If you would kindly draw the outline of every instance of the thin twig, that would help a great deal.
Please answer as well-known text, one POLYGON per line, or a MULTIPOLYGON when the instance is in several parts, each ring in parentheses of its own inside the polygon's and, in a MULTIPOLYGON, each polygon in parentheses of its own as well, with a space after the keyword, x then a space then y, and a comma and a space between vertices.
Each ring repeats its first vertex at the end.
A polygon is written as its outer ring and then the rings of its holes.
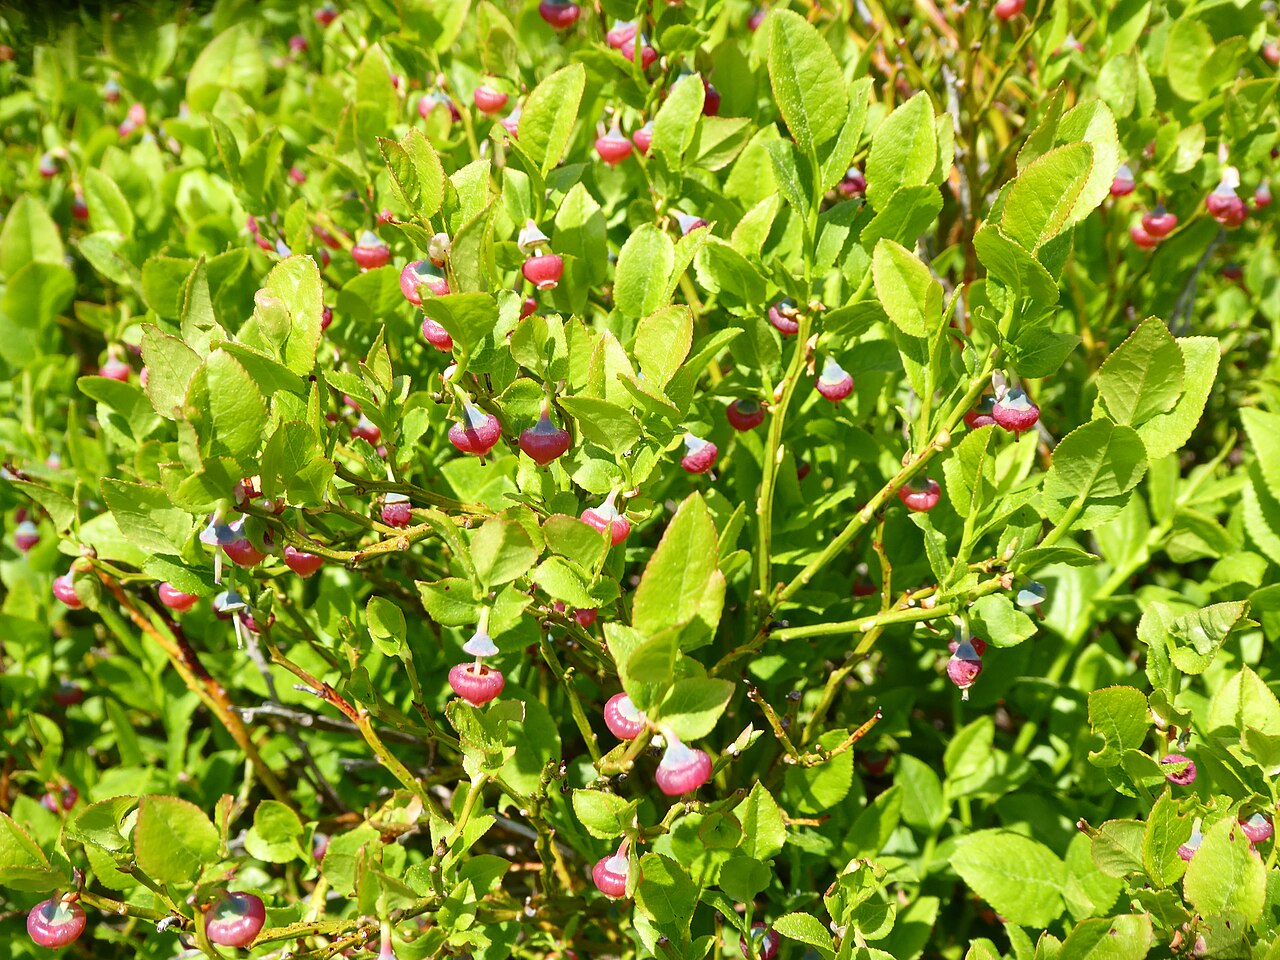
POLYGON ((162 649, 185 683, 217 717, 251 763, 258 776, 277 800, 296 811, 296 802, 262 757, 239 716, 235 713, 227 690, 209 673, 177 624, 167 620, 168 636, 144 615, 118 582, 101 569, 95 569, 99 578, 139 629, 162 649))

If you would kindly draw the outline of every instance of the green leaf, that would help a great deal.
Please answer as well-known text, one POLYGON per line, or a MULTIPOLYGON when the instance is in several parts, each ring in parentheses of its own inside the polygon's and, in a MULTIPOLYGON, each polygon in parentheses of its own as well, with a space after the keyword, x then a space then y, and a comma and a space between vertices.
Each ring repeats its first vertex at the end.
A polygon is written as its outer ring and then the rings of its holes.
POLYGON ((1055 449, 1051 468, 1044 481, 1045 496, 1061 500, 1084 498, 1116 497, 1132 490, 1147 472, 1147 461, 1140 437, 1131 427, 1114 424, 1110 419, 1098 418, 1073 431, 1062 440, 1055 449))
POLYGON ((574 561, 585 569, 595 569, 603 559, 607 549, 600 532, 576 518, 561 514, 554 514, 544 522, 542 532, 549 551, 574 561))
POLYGON ((609 648, 619 666, 619 677, 625 691, 638 709, 646 711, 653 708, 670 687, 674 680, 679 635, 675 629, 666 630, 648 638, 634 630, 619 624, 610 624, 607 634, 610 640, 609 648), (620 650, 617 638, 626 637, 628 646, 620 650))
POLYGON ((272 800, 267 800, 260 802, 254 813, 254 825, 246 832, 244 840, 245 849, 253 858, 270 863, 286 863, 296 859, 306 859, 302 842, 306 830, 297 814, 285 804, 272 800))
POLYGON ((705 243, 697 252, 694 262, 698 283, 709 292, 717 295, 717 300, 732 312, 742 315, 755 312, 766 297, 765 281, 753 263, 728 244, 714 237, 705 237, 705 243))
POLYGON ((652 152, 665 158, 672 169, 679 170, 684 155, 692 142, 697 122, 702 115, 705 93, 701 76, 690 74, 677 81, 671 88, 653 120, 652 152))
POLYGON ((49 867, 49 862, 43 851, 31 838, 22 827, 15 822, 8 814, 0 811, 0 869, 49 867))
MULTIPOLYGON (((530 580, 550 597, 577 609, 591 609, 599 606, 600 602, 590 591, 591 575, 581 566, 563 557, 552 556, 540 563, 529 575, 530 580)), ((589 528, 595 541, 603 542, 598 532, 589 528)))
POLYGON ((1126 119, 1133 111, 1136 103, 1138 80, 1138 60, 1133 54, 1122 54, 1108 58, 1099 70, 1097 88, 1100 95, 1114 115, 1126 119))
POLYGON ((217 36, 203 49, 191 67, 187 77, 185 99, 193 113, 200 113, 210 110, 224 91, 234 91, 243 95, 248 102, 258 102, 266 81, 266 68, 259 41, 242 22, 234 25, 217 36))
POLYGON ((620 836, 634 821, 637 801, 629 801, 617 795, 598 790, 574 789, 572 796, 572 803, 575 814, 589 834, 600 839, 611 839, 620 836))
POLYGON ((421 131, 413 129, 400 142, 380 137, 378 142, 392 179, 392 185, 398 197, 415 217, 424 220, 433 217, 439 212, 444 196, 445 174, 438 155, 421 131))
POLYGON ((839 183, 846 173, 857 150, 865 125, 872 82, 871 77, 863 77, 855 82, 849 92, 848 111, 840 127, 838 136, 822 161, 822 185, 824 192, 839 183))
POLYGON ((1028 250, 1034 252, 1069 226, 1074 209, 1080 201, 1093 166, 1093 147, 1086 143, 1076 143, 1055 148, 1031 163, 1014 181, 1006 196, 1000 223, 1001 229, 1008 237, 1028 250))
POLYGON ((122 532, 129 541, 145 551, 164 554, 180 554, 192 532, 195 520, 184 510, 175 507, 162 488, 106 478, 101 481, 103 495, 122 532))
POLYGON ((941 582, 945 582, 947 576, 953 565, 950 559, 946 535, 939 531, 927 514, 913 512, 910 516, 910 521, 922 531, 925 553, 935 577, 941 582))
POLYGON ((290 370, 300 375, 306 375, 313 369, 320 340, 323 309, 323 287, 318 266, 310 256, 293 255, 276 264, 265 279, 264 288, 269 295, 279 299, 284 306, 289 324, 287 336, 284 342, 281 359, 290 370))
POLYGON ((768 19, 770 26, 768 68, 774 96, 792 137, 806 154, 812 154, 836 134, 845 118, 848 108, 848 93, 839 63, 822 35, 798 13, 784 9, 776 9, 768 19))
POLYGON ((1011 923, 1044 928, 1059 917, 1063 909, 1061 890, 1065 874, 1064 864, 1051 850, 1035 840, 1003 830, 982 830, 970 834, 959 842, 952 857, 952 866, 968 886, 1011 923))
POLYGON ((911 336, 925 338, 930 337, 942 323, 942 290, 925 265, 902 246, 889 240, 881 240, 876 245, 872 260, 872 270, 877 295, 891 321, 903 332, 911 336))
POLYGON ((1068 217, 1069 223, 1077 223, 1083 220, 1106 199, 1121 161, 1121 155, 1115 119, 1108 107, 1098 100, 1087 100, 1068 110, 1057 127, 1056 143, 1087 142, 1093 149, 1092 168, 1068 217))
MULTIPOLYGON (((744 148, 756 130, 747 118, 705 117, 695 126, 693 140, 687 153, 692 163, 702 170, 715 171, 722 169, 734 160, 744 148)), ((775 127, 769 129, 777 136, 775 127)))
POLYGON ((110 231, 97 231, 81 238, 76 244, 81 254, 91 265, 97 271, 112 282, 131 288, 140 285, 140 273, 130 260, 131 244, 130 238, 121 233, 110 231))
POLYGON ((636 904, 645 916, 660 924, 670 924, 687 931, 697 903, 697 889, 678 863, 668 857, 654 853, 646 853, 640 861, 642 878, 636 889, 636 904))
POLYGON ((834 944, 830 933, 820 921, 811 915, 803 913, 791 913, 778 917, 771 926, 775 932, 790 939, 811 946, 824 960, 831 960, 835 955, 834 944))
POLYGON ((786 828, 782 810, 764 785, 757 781, 746 798, 733 811, 742 824, 743 837, 740 849, 746 855, 761 861, 769 861, 781 852, 786 842, 786 828))
POLYGON ((427 296, 423 301, 423 310, 426 315, 441 324, 449 333, 458 349, 468 354, 474 354, 486 337, 490 336, 497 325, 499 317, 497 301, 489 293, 453 293, 442 297, 427 296))
POLYGON ((514 580, 528 572, 537 560, 538 551, 525 527, 519 522, 502 518, 492 518, 484 523, 474 534, 471 541, 471 555, 480 583, 488 589, 514 580))
POLYGON ((689 495, 677 509, 644 570, 633 600, 633 627, 644 634, 653 635, 666 628, 688 623, 698 614, 705 592, 718 563, 718 540, 715 525, 701 495, 695 492, 689 495))
MULTIPOLYGON (((846 800, 853 785, 853 751, 847 750, 813 766, 791 766, 786 769, 784 802, 789 810, 805 814, 816 814, 833 807, 846 800)), ((841 729, 828 730, 817 740, 819 745, 829 750, 845 739, 847 733, 841 729)))
POLYGON ((0 357, 14 366, 23 367, 44 354, 50 345, 49 329, 56 317, 72 300, 76 287, 75 275, 65 265, 32 261, 11 274, 0 297, 0 357))
POLYGON ((93 845, 111 853, 118 853, 127 849, 130 842, 121 829, 126 819, 138 804, 138 798, 134 796, 120 796, 93 803, 83 809, 66 827, 67 836, 82 843, 93 845))
POLYGON ((909 825, 923 831, 936 832, 947 819, 948 807, 944 799, 942 784, 936 772, 928 765, 908 754, 901 754, 895 762, 895 783, 903 792, 901 819, 909 825))
POLYGON ((1208 709, 1207 728, 1216 736, 1231 740, 1248 729, 1272 736, 1280 736, 1280 704, 1268 685, 1249 666, 1242 666, 1214 693, 1208 709))
POLYGON ((734 227, 730 243, 734 249, 745 257, 759 257, 782 206, 781 197, 772 194, 762 200, 745 213, 734 227))
POLYGON ((321 872, 335 892, 349 898, 353 893, 358 865, 362 865, 367 851, 379 849, 382 841, 377 830, 368 823, 362 823, 352 829, 332 837, 320 865, 321 872))
POLYGON ((896 108, 875 130, 866 164, 867 199, 876 210, 886 210, 894 193, 901 188, 928 184, 937 162, 937 138, 932 105, 927 94, 920 92, 896 108))
POLYGON ((1170 88, 1181 99, 1194 103, 1205 99, 1206 91, 1200 80, 1201 69, 1209 59, 1214 47, 1213 38, 1207 26, 1192 13, 1188 12, 1174 22, 1167 33, 1164 48, 1164 66, 1170 88))
POLYGON ((1069 934, 1056 955, 1056 960, 1143 960, 1151 949, 1153 940, 1152 919, 1147 915, 1129 914, 1107 918, 1087 919, 1078 924, 1069 934))
POLYGON ((152 879, 161 883, 190 884, 196 880, 202 867, 213 862, 217 854, 219 843, 218 832, 203 811, 187 801, 168 796, 143 796, 140 801, 133 837, 135 857, 139 867, 152 879))
POLYGON ((1251 407, 1240 409, 1240 416, 1257 460, 1258 466, 1269 487, 1273 490, 1280 490, 1280 415, 1251 407))
POLYGON ((1114 686, 1090 692, 1088 699, 1089 724, 1094 734, 1103 738, 1103 748, 1089 754, 1090 761, 1101 768, 1120 765, 1124 751, 1141 747, 1151 722, 1146 697, 1136 688, 1125 686, 1114 686))
POLYGON ((1105 875, 1096 868, 1091 855, 1092 842, 1088 835, 1078 831, 1068 844, 1064 859, 1067 875, 1063 896, 1069 914, 1073 916, 1087 916, 1106 915, 1112 912, 1123 885, 1122 881, 1105 875))
POLYGON ((64 249, 57 226, 42 203, 33 196, 22 195, 9 207, 0 232, 0 275, 10 278, 29 263, 36 262, 64 267, 64 249))
POLYGON ((403 612, 397 604, 381 596, 370 596, 366 606, 366 620, 369 632, 375 644, 384 655, 397 656, 403 651, 406 638, 406 624, 403 612))
POLYGON ((1145 832, 1144 823, 1134 820, 1112 820, 1104 823, 1098 828, 1097 835, 1092 838, 1091 852, 1093 860, 1099 871, 1110 877, 1121 878, 1143 872, 1144 866, 1142 849, 1145 832))
MULTIPOLYGON (((1200 421, 1215 379, 1221 352, 1220 342, 1214 337, 1202 336, 1176 339, 1177 344, 1182 353, 1184 391, 1172 411, 1154 416, 1137 427, 1152 463, 1182 448, 1200 421)), ((1241 415, 1249 413, 1247 407, 1241 415)))
POLYGON ((1059 289, 1051 274, 1029 251, 1006 235, 997 224, 987 223, 974 235, 974 246, 979 259, 987 269, 988 274, 1010 290, 1017 299, 1028 298, 1044 309, 1055 305, 1059 298, 1059 289))
POLYGON ((538 166, 544 177, 555 168, 562 158, 570 140, 585 87, 586 73, 582 64, 575 63, 561 68, 542 80, 530 94, 522 109, 518 129, 519 145, 538 166))
POLYGON ((1182 351, 1162 321, 1153 317, 1142 322, 1134 331, 1104 362, 1099 372, 1099 391, 1108 411, 1116 422, 1136 426, 1156 415, 1171 411, 1183 390, 1183 364, 1182 351))
POLYGON ((479 615, 479 605, 474 598, 470 581, 460 578, 448 578, 435 582, 415 581, 415 583, 428 615, 442 626, 468 626, 476 623, 479 615))
POLYGON ((530 371, 555 381, 568 375, 569 369, 568 345, 562 321, 557 315, 545 316, 535 314, 519 322, 509 340, 512 357, 521 365, 530 371))
POLYGON ((947 795, 954 798, 970 794, 985 783, 993 769, 994 724, 990 717, 982 716, 956 731, 944 754, 943 763, 947 776, 945 788, 947 795))
POLYGON ((77 516, 77 507, 75 501, 61 492, 27 481, 13 479, 9 481, 14 488, 32 499, 47 512, 56 529, 61 532, 69 529, 77 516))
POLYGON ((98 401, 98 416, 135 441, 143 441, 159 424, 159 420, 154 413, 141 388, 134 382, 122 383, 111 378, 92 375, 79 378, 76 383, 77 388, 88 397, 98 401))
POLYGON ((170 420, 180 419, 188 385, 201 363, 200 357, 180 339, 165 334, 152 324, 143 325, 142 355, 149 376, 145 391, 158 415, 170 420))
POLYGON ((90 216, 90 222, 94 230, 111 231, 129 236, 133 233, 135 221, 132 209, 117 184, 108 176, 96 168, 87 168, 83 175, 83 189, 90 216))
POLYGON ((1019 375, 1026 378, 1039 378, 1051 376, 1059 371, 1068 356, 1081 341, 1081 336, 1056 332, 1043 324, 1038 324, 1022 330, 1013 341, 1007 344, 1012 365, 1019 375))
POLYGON ((981 503, 995 491, 992 485, 992 466, 988 454, 990 442, 995 433, 992 429, 980 428, 968 432, 956 446, 954 454, 944 461, 943 469, 948 501, 952 504, 958 515, 967 516, 971 511, 975 495, 981 503))
POLYGON ((784 200, 791 204, 802 218, 808 218, 811 202, 811 184, 806 165, 803 171, 796 146, 790 140, 773 139, 764 141, 764 148, 768 156, 776 185, 776 192, 782 196, 784 200))
POLYGON ((852 857, 874 857, 880 854, 900 825, 903 802, 903 789, 894 784, 876 797, 857 817, 841 851, 852 857))
POLYGON ((755 858, 743 855, 733 855, 724 865, 719 877, 719 886, 728 897, 740 903, 751 903, 763 891, 767 889, 774 875, 770 866, 755 858))
POLYGON ((213 338, 224 339, 227 335, 216 319, 210 288, 210 264, 202 258, 188 277, 183 296, 181 316, 181 335, 183 340, 199 354, 207 354, 213 338))
POLYGON ((577 183, 567 193, 556 210, 554 237, 554 248, 565 259, 565 279, 556 290, 557 297, 568 288, 569 312, 585 316, 589 292, 604 283, 609 273, 609 248, 606 242, 606 221, 600 206, 583 183, 577 183))
POLYGON ((859 234, 859 243, 865 248, 872 248, 882 239, 914 246, 921 234, 925 232, 936 219, 943 206, 942 195, 935 185, 906 186, 895 191, 883 210, 877 213, 859 234))
POLYGON ((692 342, 694 322, 690 308, 682 304, 668 307, 642 317, 637 324, 635 342, 632 352, 646 380, 660 388, 665 387, 688 355, 692 342))
POLYGON ((1169 886, 1181 878, 1186 871, 1186 864, 1178 853, 1178 847, 1191 838, 1193 826, 1191 817, 1179 809, 1179 805, 1167 791, 1158 798, 1148 817, 1143 844, 1143 860, 1147 874, 1158 887, 1169 886))
POLYGON ((642 425, 626 408, 607 400, 587 396, 563 397, 559 403, 574 419, 586 439, 618 456, 629 450, 642 436, 642 425))
POLYGON ((266 421, 266 406, 260 391, 241 363, 225 350, 216 348, 208 357, 193 379, 187 395, 186 406, 207 411, 209 421, 202 435, 212 438, 214 450, 224 450, 234 458, 241 459, 255 454, 261 441, 261 433, 266 421))
POLYGON ((284 141, 278 130, 272 129, 264 133, 250 144, 243 155, 240 166, 240 175, 245 193, 256 201, 263 201, 267 190, 271 182, 277 175, 284 146, 284 141))
POLYGON ((650 315, 666 304, 668 280, 675 266, 675 249, 671 238, 654 224, 646 222, 630 234, 619 252, 615 275, 614 300, 617 307, 626 317, 637 318, 650 315))
POLYGON ((1204 672, 1227 637, 1235 628, 1252 624, 1246 619, 1249 608, 1248 601, 1230 601, 1216 604, 1175 618, 1169 626, 1168 636, 1172 645, 1171 656, 1174 665, 1184 672, 1195 674, 1204 672))
POLYGON ((689 741, 696 740, 709 735, 715 727, 733 693, 733 684, 723 679, 696 678, 678 679, 655 713, 654 719, 665 724, 682 740, 689 741))
POLYGON ((450 260, 453 271, 454 292, 460 294, 486 293, 490 287, 490 251, 493 239, 493 218, 496 208, 490 207, 460 227, 453 236, 450 260))
POLYGON ((1232 817, 1227 817, 1214 824, 1204 833, 1203 840, 1189 864, 1183 882, 1183 890, 1186 900, 1203 916, 1219 921, 1229 920, 1242 937, 1245 929, 1262 917, 1267 881, 1266 867, 1232 817))
POLYGON ((354 108, 356 138, 363 143, 369 143, 393 121, 398 98, 391 76, 390 68, 386 56, 376 43, 368 47, 356 73, 354 108))
POLYGON ((1272 493, 1273 488, 1263 475, 1256 460, 1248 469, 1248 481, 1244 486, 1242 492, 1243 513, 1249 538, 1258 549, 1274 562, 1280 563, 1280 502, 1272 493))
POLYGON ((322 493, 323 484, 332 476, 332 471, 325 468, 326 460, 314 431, 310 425, 298 420, 282 422, 264 448, 260 468, 263 495, 269 498, 276 497, 282 488, 290 491, 289 503, 297 505, 302 498, 313 498, 322 493))

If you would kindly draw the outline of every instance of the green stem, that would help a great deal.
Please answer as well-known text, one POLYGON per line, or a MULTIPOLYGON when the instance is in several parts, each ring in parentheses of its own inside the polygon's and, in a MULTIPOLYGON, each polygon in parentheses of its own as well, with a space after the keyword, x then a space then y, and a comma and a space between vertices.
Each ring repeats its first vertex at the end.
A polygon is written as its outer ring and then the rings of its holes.
POLYGON ((471 784, 465 797, 463 806, 446 841, 447 846, 452 847, 461 836, 474 811, 476 805, 488 780, 488 775, 481 773, 471 784))
MULTIPOLYGON (((782 436, 787 410, 803 368, 813 316, 807 311, 801 318, 794 351, 781 385, 781 394, 773 407, 764 453, 763 471, 758 508, 759 547, 757 557, 758 589, 762 603, 766 604, 771 591, 772 561, 772 517, 778 462, 782 454, 782 436)), ((762 621, 767 614, 767 609, 762 612, 762 621)))
MULTIPOLYGON (((397 532, 379 525, 374 528, 380 531, 391 531, 395 534, 361 549, 349 551, 334 549, 302 535, 278 517, 251 503, 246 503, 243 508, 244 512, 265 521, 281 534, 286 542, 298 549, 341 563, 354 566, 373 558, 403 552, 414 543, 428 538, 437 532, 435 524, 427 523, 405 528, 397 532)), ((336 508, 335 512, 348 516, 350 512, 343 508, 336 508)), ((367 518, 358 518, 367 522, 367 518)))
POLYGON ((331 685, 317 678, 285 656, 274 643, 266 639, 265 644, 272 661, 296 676, 319 697, 339 710, 352 723, 356 725, 367 744, 384 767, 429 809, 438 814, 442 815, 437 801, 428 792, 424 786, 386 746, 374 728, 370 712, 366 709, 358 709, 341 696, 331 685))
POLYGON ((596 766, 602 776, 614 776, 620 773, 629 772, 635 760, 647 746, 651 738, 651 733, 650 729, 645 729, 631 741, 623 754, 616 763, 604 763, 596 766))
POLYGON ((981 582, 962 596, 930 607, 917 607, 881 612, 854 620, 822 623, 778 629, 772 633, 773 637, 783 641, 813 637, 855 633, 866 633, 875 629, 897 624, 920 622, 944 618, 959 612, 975 599, 1004 589, 1004 577, 995 577, 981 582))
POLYGON ((1087 491, 1073 501, 1057 524, 1041 542, 1040 547, 1049 547, 1055 544, 1068 533, 1075 522, 1080 516, 1087 502, 1087 491))
POLYGON ((547 632, 543 631, 540 638, 540 647, 543 657, 561 683, 569 700, 571 714, 585 742, 595 764, 599 764, 602 758, 597 737, 591 726, 571 681, 573 669, 566 671, 561 664, 552 646, 547 632))
POLYGON ((787 757, 787 762, 793 764, 799 761, 800 755, 783 725, 776 711, 763 697, 754 686, 748 693, 748 698, 760 707, 764 713, 767 721, 776 738, 783 747, 787 757))
MULTIPOLYGON (((1154 547, 1162 541, 1172 527, 1173 517, 1171 515, 1149 533, 1146 541, 1125 566, 1116 568, 1102 585, 1091 593, 1090 600, 1092 605, 1109 598, 1149 561, 1154 547)), ((1092 622, 1092 618, 1082 617, 1077 621, 1079 625, 1064 637, 1064 641, 1056 657, 1045 675, 1046 682, 1052 686, 1059 682, 1069 666, 1075 661, 1077 648, 1092 622)), ((1029 720, 1019 732, 1014 748, 1015 755, 1026 755, 1039 729, 1039 720, 1029 720)), ((1059 526, 1051 534, 1063 528, 1059 526)), ((1049 537, 1043 543, 1049 544, 1049 537)))
POLYGON ((81 891, 79 898, 81 902, 113 916, 128 916, 156 923, 166 918, 170 914, 132 904, 120 902, 103 896, 85 891, 81 891))
POLYGON ((129 867, 123 871, 153 892, 172 914, 186 919, 190 919, 175 902, 163 887, 137 867, 136 863, 131 863, 129 867))
POLYGON ((490 509, 480 504, 467 503, 429 491, 410 483, 388 481, 362 477, 341 464, 335 462, 336 477, 354 485, 356 494, 366 491, 379 492, 397 492, 447 511, 488 517, 493 513, 490 509))
POLYGON ((807 753, 799 758, 799 763, 805 766, 814 766, 826 762, 832 758, 841 754, 851 748, 867 734, 882 717, 882 711, 878 708, 871 718, 849 733, 842 742, 829 750, 820 747, 815 751, 807 753))
POLYGON ((975 116, 975 120, 980 120, 990 108, 1010 73, 1015 67, 1020 65, 1020 53, 1036 32, 1036 25, 1045 7, 1045 0, 1040 0, 1035 11, 1026 27, 1022 31, 1014 47, 1004 59, 1004 65, 975 116))
POLYGON ((825 684, 821 698, 811 715, 804 728, 800 741, 802 745, 806 745, 811 741, 827 712, 833 704, 841 686, 846 678, 853 669, 857 661, 851 657, 844 665, 832 671, 825 684))
POLYGON ((972 380, 966 393, 954 407, 931 443, 907 461, 904 465, 867 503, 809 564, 775 595, 774 606, 785 602, 804 587, 838 555, 871 520, 886 502, 905 484, 924 468, 936 453, 950 445, 951 433, 962 419, 965 412, 970 409, 990 379, 999 349, 993 348, 982 369, 972 380))

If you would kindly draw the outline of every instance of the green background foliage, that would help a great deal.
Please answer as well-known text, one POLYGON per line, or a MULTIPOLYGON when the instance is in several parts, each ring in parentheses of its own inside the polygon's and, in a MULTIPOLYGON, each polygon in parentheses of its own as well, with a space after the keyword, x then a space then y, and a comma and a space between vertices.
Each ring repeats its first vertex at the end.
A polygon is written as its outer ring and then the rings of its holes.
POLYGON ((1263 203, 1279 143, 1274 11, 1257 4, 1037 3, 1003 21, 987 3, 750 8, 737 0, 603 1, 557 32, 532 3, 351 0, 327 18, 283 2, 26 14, 0 8, 0 402, 4 403, 0 641, 0 939, 15 959, 40 955, 21 927, 35 902, 77 888, 91 919, 78 949, 97 957, 219 956, 197 915, 226 886, 262 896, 268 917, 252 956, 320 958, 392 944, 398 957, 760 957, 754 922, 776 931, 783 959, 1274 957, 1280 949, 1280 883, 1273 839, 1251 844, 1237 821, 1276 811, 1280 740, 1274 647, 1280 628, 1280 407, 1274 346, 1280 311, 1274 212, 1263 203), (447 676, 477 629, 492 635, 503 695, 481 708, 454 697, 447 676), (710 754, 714 773, 695 793, 671 799, 654 782, 663 747, 678 739, 710 754), (1019 435, 965 416, 1009 385, 1039 404, 1040 423, 1019 435), (484 460, 458 453, 447 437, 465 402, 498 419, 502 438, 484 460), (556 288, 537 292, 521 275, 520 231, 532 221, 565 268, 556 288), (541 469, 517 445, 544 408, 572 437, 568 454, 541 469), (439 253, 449 293, 408 302, 398 280, 405 263, 439 253), (963 697, 947 678, 949 642, 984 640, 983 673, 963 697), (1233 170, 1249 214, 1238 229, 1214 222, 1204 199, 1233 170), (594 144, 613 124, 629 136, 651 122, 652 148, 606 166, 594 144), (647 716, 641 736, 618 743, 601 714, 619 692, 647 716), (578 518, 609 496, 632 524, 620 545, 578 518), (266 559, 240 568, 207 539, 229 521, 266 559), (624 843, 627 897, 604 898, 590 872, 624 843), (853 376, 853 392, 833 405, 813 387, 828 357, 853 376), (1160 203, 1178 225, 1149 250, 1131 232, 1160 203), (390 248, 389 264, 362 271, 349 252, 368 230, 390 248), (710 473, 681 470, 686 433, 717 445, 710 473), (930 478, 940 487, 935 509, 913 513, 898 495, 930 478), (740 399, 762 405, 761 425, 735 432, 725 410, 740 399), (1196 762, 1194 784, 1173 784, 1159 760, 1174 751, 1196 762), (162 581, 199 599, 179 617, 156 598, 162 581), (309 579, 283 564, 286 546, 325 560, 309 579), (509 95, 498 117, 473 107, 479 85, 509 95), (389 496, 412 506, 408 527, 389 526, 380 511, 389 496), (786 299, 799 329, 783 337, 766 313, 786 299), (448 355, 422 341, 424 316, 453 338, 448 355), (640 31, 618 50, 605 31, 634 18, 640 31), (66 574, 79 609, 52 599, 53 578, 66 574))

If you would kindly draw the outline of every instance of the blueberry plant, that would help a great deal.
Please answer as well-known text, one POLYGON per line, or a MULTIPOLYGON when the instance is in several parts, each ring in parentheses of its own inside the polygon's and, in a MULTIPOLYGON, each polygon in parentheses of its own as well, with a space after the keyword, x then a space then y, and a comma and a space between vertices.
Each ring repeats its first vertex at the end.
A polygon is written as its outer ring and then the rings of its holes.
POLYGON ((281 0, 156 3, 143 10, 0 9, 0 402, 0 526, 0 938, 6 957, 218 958, 628 957, 860 960, 1280 957, 1280 873, 1273 831, 1280 763, 1280 492, 1280 284, 1270 184, 1280 140, 1275 5, 1023 0, 751 6, 739 1, 349 0, 308 10, 281 0))

